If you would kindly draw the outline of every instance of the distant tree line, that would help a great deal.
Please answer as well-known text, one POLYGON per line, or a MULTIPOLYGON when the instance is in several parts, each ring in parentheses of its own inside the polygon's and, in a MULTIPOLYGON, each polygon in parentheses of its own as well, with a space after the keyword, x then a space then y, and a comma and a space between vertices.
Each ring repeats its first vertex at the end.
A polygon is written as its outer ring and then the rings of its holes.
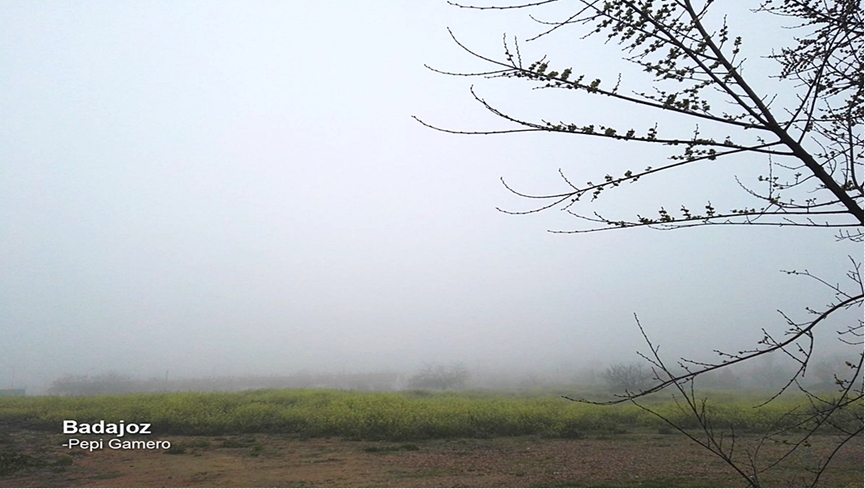
MULTIPOLYGON (((710 389, 734 391, 739 390, 766 390, 789 378, 792 371, 797 370, 797 363, 790 361, 776 360, 770 356, 762 361, 736 370, 729 369, 708 373, 700 378, 701 387, 710 389)), ((653 371, 646 363, 617 363, 609 366, 597 375, 611 391, 619 393, 640 391, 657 380, 653 371)), ((827 392, 836 389, 839 381, 835 374, 844 364, 844 358, 837 356, 813 361, 806 377, 801 382, 810 390, 827 392)), ((858 382, 862 383, 862 376, 860 372, 858 382)))
POLYGON ((332 374, 300 374, 276 376, 247 376, 168 380, 164 378, 138 379, 131 376, 110 372, 93 376, 85 375, 68 375, 55 380, 46 391, 50 395, 73 396, 85 396, 139 392, 229 392, 256 389, 305 388, 321 388, 372 391, 387 391, 397 389, 400 374, 387 372, 340 375, 332 374))

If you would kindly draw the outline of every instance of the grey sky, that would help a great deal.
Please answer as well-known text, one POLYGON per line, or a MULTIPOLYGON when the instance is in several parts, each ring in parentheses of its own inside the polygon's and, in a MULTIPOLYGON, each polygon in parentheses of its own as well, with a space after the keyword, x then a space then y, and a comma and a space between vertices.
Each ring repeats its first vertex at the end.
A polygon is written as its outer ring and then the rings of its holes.
MULTIPOLYGON (((119 371, 147 377, 169 370, 180 376, 290 373, 299 370, 409 370, 425 362, 464 362, 471 367, 523 366, 528 370, 566 364, 602 366, 614 359, 628 359, 642 345, 632 317, 634 311, 670 354, 752 346, 762 326, 784 329, 776 310, 799 314, 805 305, 823 306, 829 294, 806 280, 777 273, 780 268, 807 268, 838 280, 846 269, 845 250, 828 233, 801 230, 712 228, 665 232, 638 230, 587 235, 552 235, 546 229, 573 229, 577 224, 557 209, 530 216, 506 216, 494 208, 525 209, 532 204, 505 191, 500 176, 522 191, 540 193, 560 191, 559 166, 582 181, 662 162, 668 148, 631 147, 593 139, 541 134, 483 137, 447 135, 422 127, 410 115, 456 130, 506 127, 471 99, 470 85, 488 100, 523 116, 651 126, 653 117, 579 95, 533 92, 519 82, 445 77, 424 69, 424 62, 445 70, 483 71, 488 68, 459 49, 447 35, 448 26, 474 50, 499 57, 503 31, 524 39, 538 31, 524 13, 465 12, 438 1, 293 2, 5 2, 0 12, 0 388, 15 371, 18 383, 39 388, 60 375, 119 371)), ((627 215, 718 201, 741 202, 733 174, 752 179, 767 167, 753 158, 658 178, 602 197, 601 206, 627 215)), ((623 69, 614 46, 577 42, 574 31, 524 47, 526 60, 549 52, 565 65, 613 75, 623 69)), ((744 29, 763 47, 753 20, 744 29)))

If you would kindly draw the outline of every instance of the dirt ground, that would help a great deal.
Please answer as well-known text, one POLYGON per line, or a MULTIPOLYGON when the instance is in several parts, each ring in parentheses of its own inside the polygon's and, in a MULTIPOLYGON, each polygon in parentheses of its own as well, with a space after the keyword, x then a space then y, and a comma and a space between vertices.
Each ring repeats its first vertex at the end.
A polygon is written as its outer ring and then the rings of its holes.
MULTIPOLYGON (((106 436, 103 450, 90 451, 62 447, 69 437, 0 426, 0 487, 432 487, 555 487, 578 486, 660 487, 682 486, 713 487, 744 486, 743 481, 724 463, 680 435, 642 434, 623 434, 566 440, 535 437, 439 440, 406 443, 308 439, 285 435, 254 434, 218 437, 154 437, 172 442, 170 450, 117 450, 108 448, 106 436)), ((861 440, 841 452, 820 485, 840 487, 863 487, 863 449, 861 440)), ((764 475, 763 485, 780 486, 802 485, 804 460, 791 460, 789 465, 764 475)), ((770 451, 782 447, 766 447, 770 451)))

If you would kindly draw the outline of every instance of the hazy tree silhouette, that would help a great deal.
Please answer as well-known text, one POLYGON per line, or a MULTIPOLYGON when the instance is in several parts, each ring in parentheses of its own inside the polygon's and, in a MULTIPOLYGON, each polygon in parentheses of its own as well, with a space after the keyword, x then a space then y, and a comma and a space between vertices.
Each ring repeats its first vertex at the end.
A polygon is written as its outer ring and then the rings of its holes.
POLYGON ((408 386, 413 389, 423 389, 438 390, 459 389, 464 387, 469 378, 469 373, 467 368, 462 364, 459 363, 448 366, 440 365, 426 365, 408 379, 408 386))
POLYGON ((637 392, 645 388, 645 387, 653 377, 652 372, 641 364, 637 363, 626 364, 618 363, 610 366, 601 373, 601 376, 608 385, 615 390, 629 392, 637 392))
MULTIPOLYGON (((601 169, 585 183, 559 169, 563 190, 541 195, 523 193, 502 179, 509 191, 540 204, 524 210, 499 210, 512 214, 530 214, 553 208, 563 209, 576 219, 576 228, 552 232, 589 233, 644 227, 669 230, 700 226, 790 226, 835 230, 837 241, 863 242, 863 35, 862 6, 858 0, 770 0, 754 3, 751 15, 780 16, 790 21, 796 36, 764 55, 774 61, 776 81, 746 76, 742 39, 720 9, 735 5, 712 1, 668 0, 664 1, 586 0, 575 2, 570 13, 551 21, 541 17, 544 8, 561 0, 541 0, 519 4, 482 6, 448 2, 459 8, 483 10, 528 9, 539 28, 529 42, 576 33, 576 37, 563 38, 577 49, 584 38, 602 35, 607 43, 617 43, 624 53, 624 64, 636 64, 647 76, 629 87, 630 79, 603 80, 546 56, 524 63, 518 39, 505 36, 500 58, 474 51, 449 30, 458 47, 490 68, 477 73, 457 73, 429 68, 448 75, 512 79, 530 83, 533 89, 558 90, 581 96, 601 98, 616 108, 631 106, 680 118, 678 123, 645 127, 610 127, 596 123, 583 114, 575 121, 527 120, 485 99, 472 86, 471 93, 479 105, 510 125, 500 130, 466 130, 440 127, 416 117, 423 125, 447 133, 479 135, 539 132, 603 138, 634 144, 670 146, 674 152, 667 161, 642 163, 616 175, 601 169), (748 154, 755 165, 750 180, 736 179, 742 190, 734 202, 750 199, 745 205, 705 201, 635 211, 633 215, 605 215, 593 209, 597 200, 624 186, 671 172, 748 154), (771 82, 774 90, 763 93, 771 82)), ((679 360, 672 365, 665 362, 635 316, 650 351, 642 357, 651 364, 655 384, 609 402, 631 402, 652 410, 639 402, 647 395, 670 388, 700 427, 696 432, 683 428, 658 412, 654 413, 723 459, 751 485, 760 485, 760 474, 807 446, 814 435, 832 434, 838 437, 832 449, 815 457, 812 485, 816 485, 840 447, 862 436, 862 347, 863 323, 860 318, 837 331, 839 341, 852 347, 842 369, 834 373, 836 393, 816 393, 801 385, 814 351, 814 334, 842 311, 863 306, 861 259, 849 257, 851 266, 845 282, 825 279, 802 269, 786 272, 821 282, 835 294, 830 305, 807 308, 808 316, 798 320, 781 313, 788 330, 779 339, 762 329, 763 339, 752 349, 732 353, 718 351, 720 362, 679 360), (735 434, 715 427, 705 400, 695 394, 693 381, 701 375, 777 352, 794 360, 798 368, 777 391, 800 390, 808 405, 781 420, 752 448, 737 446, 735 434), (781 460, 759 461, 759 445, 771 439, 789 443, 790 451, 781 460)))

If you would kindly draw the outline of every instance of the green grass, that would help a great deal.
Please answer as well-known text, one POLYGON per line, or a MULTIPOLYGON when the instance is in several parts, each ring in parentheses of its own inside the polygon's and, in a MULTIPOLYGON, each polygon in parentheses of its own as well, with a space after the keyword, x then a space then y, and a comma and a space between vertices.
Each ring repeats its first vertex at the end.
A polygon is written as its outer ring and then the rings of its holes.
MULTIPOLYGON (((550 393, 522 394, 484 391, 444 393, 413 391, 394 393, 371 393, 325 390, 288 389, 224 393, 129 394, 87 397, 25 397, 0 399, 0 422, 9 422, 60 433, 63 419, 71 419, 80 422, 151 422, 153 434, 218 435, 265 432, 294 434, 304 437, 337 436, 353 440, 407 441, 439 438, 537 435, 550 437, 579 438, 587 434, 614 434, 640 430, 663 430, 664 423, 634 405, 598 406, 572 402, 550 393)), ((754 408, 761 398, 718 394, 711 399, 710 407, 716 429, 734 428, 737 433, 766 431, 783 414, 799 406, 808 406, 804 399, 784 398, 761 408, 754 408)), ((666 397, 647 401, 651 407, 684 427, 695 428, 694 420, 666 397)))

